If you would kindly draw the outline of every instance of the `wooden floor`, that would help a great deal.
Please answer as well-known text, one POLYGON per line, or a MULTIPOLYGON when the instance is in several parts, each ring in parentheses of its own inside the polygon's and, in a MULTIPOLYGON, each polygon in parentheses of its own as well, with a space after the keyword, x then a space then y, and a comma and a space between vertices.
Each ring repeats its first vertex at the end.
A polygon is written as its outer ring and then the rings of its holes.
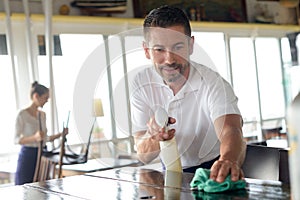
POLYGON ((14 185, 14 173, 8 172, 1 172, 0 170, 0 187, 8 186, 13 185, 14 185))

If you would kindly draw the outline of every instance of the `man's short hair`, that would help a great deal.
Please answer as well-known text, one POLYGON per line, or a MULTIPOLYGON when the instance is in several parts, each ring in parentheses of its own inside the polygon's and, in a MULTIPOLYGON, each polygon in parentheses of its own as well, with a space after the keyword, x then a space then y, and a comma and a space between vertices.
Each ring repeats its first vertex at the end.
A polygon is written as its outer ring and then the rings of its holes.
POLYGON ((191 37, 191 28, 189 19, 183 10, 173 6, 165 5, 158 8, 151 10, 149 13, 145 18, 143 26, 144 28, 144 36, 146 37, 147 32, 148 34, 148 29, 152 27, 156 27, 165 28, 173 26, 179 25, 183 26, 185 30, 185 34, 190 37, 191 37))

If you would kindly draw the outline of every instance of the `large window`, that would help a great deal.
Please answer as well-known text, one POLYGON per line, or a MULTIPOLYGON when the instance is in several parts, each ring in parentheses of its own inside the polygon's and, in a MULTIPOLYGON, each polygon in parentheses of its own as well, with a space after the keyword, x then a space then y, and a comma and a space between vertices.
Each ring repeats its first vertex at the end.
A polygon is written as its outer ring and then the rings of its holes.
MULTIPOLYGON (((232 69, 233 85, 239 99, 239 104, 246 124, 244 131, 246 135, 255 133, 260 136, 259 132, 263 129, 272 129, 286 126, 285 125, 285 112, 286 106, 283 81, 284 79, 282 68, 282 57, 280 53, 280 40, 276 38, 256 38, 255 40, 251 38, 239 38, 235 37, 230 39, 230 44, 232 64, 232 69)), ((262 139, 261 136, 257 139, 262 139)))
POLYGON ((2 94, 0 100, 0 110, 2 111, 0 115, 0 120, 2 125, 1 130, 0 137, 2 138, 0 141, 0 154, 15 151, 14 147, 14 136, 15 122, 17 111, 16 106, 15 87, 13 80, 12 66, 11 63, 10 56, 6 55, 0 55, 0 89, 2 94))
POLYGON ((282 126, 280 118, 285 118, 285 104, 283 82, 281 63, 281 58, 279 46, 279 40, 275 38, 258 38, 255 40, 256 54, 258 71, 259 93, 260 91, 261 106, 262 120, 275 119, 275 127, 282 126))
POLYGON ((257 85, 256 74, 255 55, 253 43, 251 38, 231 38, 230 41, 231 56, 232 68, 233 84, 235 92, 239 99, 238 104, 245 122, 244 133, 248 138, 248 134, 259 134, 255 131, 259 131, 260 127, 258 127, 260 119, 259 108, 259 96, 257 88, 259 87, 257 85), (247 121, 253 122, 253 124, 247 125, 247 121))
MULTIPOLYGON (((81 71, 87 62, 101 68, 105 65, 95 88, 93 97, 102 99, 104 116, 98 117, 95 127, 98 131, 96 139, 109 141, 114 145, 118 142, 130 138, 131 134, 130 109, 128 96, 130 91, 130 81, 137 71, 151 63, 145 56, 142 46, 143 36, 136 34, 117 34, 132 28, 127 20, 124 26, 117 24, 102 22, 91 26, 87 23, 78 22, 69 26, 62 26, 62 24, 54 24, 55 35, 59 36, 62 54, 53 56, 53 84, 51 88, 49 61, 46 55, 38 55, 37 51, 33 51, 37 64, 37 77, 39 82, 50 87, 54 93, 54 97, 44 108, 49 117, 47 121, 49 128, 55 120, 56 127, 54 131, 61 131, 70 113, 68 143, 73 144, 86 143, 88 135, 92 126, 92 119, 82 132, 77 129, 73 108, 74 92, 81 71), (90 56, 94 54, 102 48, 101 55, 90 63, 90 56), (52 102, 54 106, 54 118, 50 117, 52 102)), ((244 131, 245 137, 254 135, 262 139, 261 129, 267 126, 284 125, 286 106, 290 100, 299 90, 298 80, 299 66, 291 67, 290 49, 286 37, 262 37, 236 36, 235 31, 229 32, 215 30, 209 31, 194 30, 196 48, 206 54, 209 60, 202 60, 197 51, 192 55, 192 59, 211 66, 223 76, 228 82, 233 84, 234 90, 239 99, 238 103, 244 119, 244 131)), ((12 69, 9 56, 1 54, 0 59, 1 64, 0 69, 0 86, 6 98, 1 98, 1 105, 4 112, 0 116, 2 122, 6 125, 3 129, 0 150, 6 152, 15 147, 13 143, 14 122, 17 111, 16 107, 12 69)), ((43 33, 41 24, 33 22, 35 27, 31 29, 35 38, 43 33)), ((29 73, 17 77, 20 83, 26 83, 30 88, 29 73)), ((25 51, 16 51, 16 60, 24 59, 26 49, 24 45, 19 48, 25 51)), ((29 68, 26 64, 24 68, 29 68)), ((86 109, 83 105, 82 109, 86 109)))
MULTIPOLYGON (((225 79, 229 82, 230 82, 230 78, 227 62, 226 56, 225 39, 224 33, 218 32, 192 32, 193 36, 194 34, 196 47, 199 47, 203 49, 203 50, 211 60, 215 71, 217 71, 225 79)), ((201 57, 198 56, 200 55, 195 54, 193 56, 192 54, 192 59, 196 60, 198 62, 202 63, 201 57)))
MULTIPOLYGON (((98 46, 103 45, 103 36, 99 34, 60 34, 59 36, 61 44, 62 56, 53 56, 53 67, 54 87, 56 108, 58 115, 58 131, 62 130, 63 126, 67 121, 68 116, 70 111, 70 116, 69 125, 70 133, 68 136, 68 141, 70 144, 79 143, 87 143, 85 136, 89 134, 92 125, 85 130, 85 133, 78 133, 74 119, 73 104, 73 98, 74 88, 81 69, 83 68, 84 63, 90 55, 98 46)), ((97 126, 103 130, 107 138, 111 138, 110 113, 108 97, 108 87, 104 87, 107 85, 107 78, 101 76, 100 85, 102 86, 95 91, 95 98, 101 98, 104 105, 103 107, 105 115, 97 120, 97 126)), ((38 56, 39 76, 40 82, 50 85, 49 74, 49 65, 45 56, 38 56)), ((45 107, 48 114, 50 111, 50 104, 48 103, 45 107)), ((48 120, 48 126, 50 126, 50 120, 48 120)))

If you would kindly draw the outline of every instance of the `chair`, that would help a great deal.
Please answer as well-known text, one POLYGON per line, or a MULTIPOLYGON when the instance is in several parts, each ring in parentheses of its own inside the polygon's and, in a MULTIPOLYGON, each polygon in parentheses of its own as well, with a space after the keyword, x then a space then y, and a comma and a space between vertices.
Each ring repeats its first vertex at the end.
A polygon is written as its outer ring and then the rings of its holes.
POLYGON ((283 182, 283 183, 290 184, 290 180, 289 165, 289 159, 288 150, 286 149, 279 149, 280 158, 279 169, 279 180, 283 182))
POLYGON ((36 169, 35 175, 36 173, 35 177, 36 177, 34 181, 35 182, 43 181, 55 178, 56 171, 56 167, 57 163, 48 158, 42 155, 40 165, 38 171, 36 169))
POLYGON ((61 166, 63 164, 62 161, 65 152, 64 149, 64 144, 65 136, 62 136, 60 147, 60 152, 44 152, 43 154, 43 150, 42 145, 39 146, 37 163, 35 171, 34 178, 33 182, 36 182, 43 181, 56 178, 60 178, 62 177, 61 173, 62 169, 61 166), (58 166, 58 174, 57 171, 57 164, 58 166))
POLYGON ((41 154, 41 150, 42 148, 40 144, 39 148, 39 153, 34 178, 34 182, 47 180, 57 178, 61 178, 63 177, 62 172, 62 165, 66 165, 79 164, 86 163, 88 159, 89 148, 91 143, 91 137, 93 128, 92 126, 91 132, 90 130, 88 142, 85 151, 81 154, 76 154, 72 152, 71 153, 67 153, 65 148, 66 146, 66 135, 62 134, 60 146, 60 151, 58 152, 45 152, 41 154))
POLYGON ((251 178, 269 180, 281 181, 285 183, 289 183, 289 179, 288 156, 288 150, 284 149, 259 145, 251 145, 247 144, 246 157, 244 163, 242 167, 244 174, 246 178, 251 178))
POLYGON ((253 141, 247 142, 247 144, 252 145, 258 145, 267 146, 267 143, 264 139, 263 141, 253 141))
MULTIPOLYGON (((34 172, 33 182, 41 181, 49 179, 49 174, 51 170, 52 172, 52 168, 54 164, 54 163, 51 162, 43 156, 43 140, 41 140, 38 145, 37 162, 36 160, 35 174, 34 172)), ((41 112, 38 112, 39 130, 42 131, 41 112)))
POLYGON ((263 136, 265 140, 271 139, 274 138, 280 138, 281 134, 282 127, 275 127, 277 128, 262 129, 263 136))

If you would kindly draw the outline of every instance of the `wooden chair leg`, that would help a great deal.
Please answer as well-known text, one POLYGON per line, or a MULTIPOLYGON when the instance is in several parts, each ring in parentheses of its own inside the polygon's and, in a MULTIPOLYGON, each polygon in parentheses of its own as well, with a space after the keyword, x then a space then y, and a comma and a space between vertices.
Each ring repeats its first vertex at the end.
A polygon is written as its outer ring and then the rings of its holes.
POLYGON ((45 173, 47 165, 47 159, 46 161, 44 157, 41 158, 40 170, 39 181, 41 181, 45 180, 45 173))

